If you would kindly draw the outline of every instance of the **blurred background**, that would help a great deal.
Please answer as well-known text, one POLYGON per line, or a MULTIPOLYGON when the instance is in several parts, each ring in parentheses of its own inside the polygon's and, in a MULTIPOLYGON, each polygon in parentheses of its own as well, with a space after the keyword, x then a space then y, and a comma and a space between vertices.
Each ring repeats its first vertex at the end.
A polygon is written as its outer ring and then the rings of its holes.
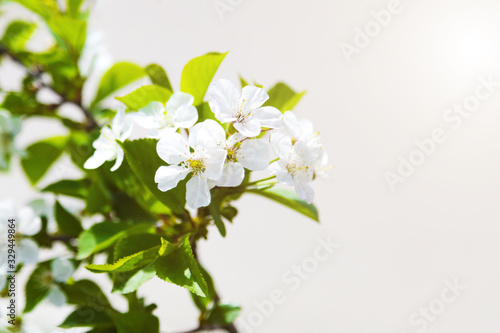
MULTIPOLYGON (((107 44, 103 49, 112 60, 128 60, 143 65, 155 62, 166 68, 174 88, 178 90, 182 66, 192 58, 210 51, 230 51, 216 76, 237 82, 239 74, 268 88, 280 80, 307 93, 295 110, 299 116, 311 119, 320 132, 334 168, 329 180, 314 183, 321 221, 319 225, 272 202, 249 194, 238 203, 239 215, 224 240, 213 227, 209 241, 200 242, 199 256, 214 278, 223 298, 244 307, 238 324, 242 332, 394 333, 431 332, 498 332, 500 328, 500 267, 497 260, 500 249, 500 56, 500 3, 496 0, 337 0, 333 1, 247 0, 104 0, 97 3, 90 22, 91 28, 107 44), (432 138, 435 131, 441 133, 440 139, 432 138), (334 242, 329 253, 325 243, 334 242), (318 246, 324 246, 320 258, 318 246)), ((193 329, 198 316, 187 291, 155 278, 140 288, 139 294, 160 305, 155 313, 161 320, 163 333, 193 329)), ((19 206, 36 197, 16 161, 10 174, 0 174, 0 199, 13 198, 19 206)), ((33 119, 24 127, 17 143, 21 147, 64 130, 53 122, 33 119)), ((30 315, 43 324, 63 320, 63 311, 46 304, 30 315)), ((0 68, 0 84, 4 87, 19 87, 17 68, 5 62, 0 68)), ((18 5, 5 6, 7 17, 27 16, 18 5)), ((47 36, 37 35, 31 46, 45 45, 47 36)), ((102 281, 105 290, 111 283, 102 281)))

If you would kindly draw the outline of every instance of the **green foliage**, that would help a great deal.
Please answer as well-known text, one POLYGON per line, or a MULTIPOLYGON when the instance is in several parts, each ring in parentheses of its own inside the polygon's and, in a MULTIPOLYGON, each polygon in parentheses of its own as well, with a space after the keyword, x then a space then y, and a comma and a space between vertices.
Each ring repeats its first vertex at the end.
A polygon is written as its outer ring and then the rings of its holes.
POLYGON ((195 58, 188 62, 183 69, 181 80, 181 91, 192 95, 195 99, 194 104, 196 106, 202 102, 208 88, 217 70, 227 54, 228 53, 208 53, 208 54, 195 58))
POLYGON ((230 304, 216 304, 207 314, 206 322, 212 325, 216 325, 225 326, 233 323, 241 312, 241 308, 239 306, 235 306, 230 304))
POLYGON ((159 321, 157 317, 148 312, 142 311, 131 311, 127 313, 114 313, 112 316, 113 321, 115 324, 118 333, 138 333, 137 329, 140 328, 140 331, 144 333, 159 333, 159 321))
POLYGON ((49 293, 52 283, 52 275, 50 267, 50 261, 44 261, 46 262, 39 263, 35 269, 30 276, 26 284, 25 288, 26 300, 26 304, 24 310, 25 313, 32 311, 49 293))
POLYGON ((54 16, 48 19, 48 25, 49 27, 55 35, 56 39, 60 43, 62 47, 66 48, 72 56, 77 56, 82 50, 85 43, 86 37, 86 33, 87 23, 86 21, 64 16, 54 16))
POLYGON ((1 40, 1 43, 5 44, 11 51, 16 52, 22 51, 27 41, 30 39, 36 28, 36 24, 22 21, 12 21, 9 25, 5 31, 4 35, 1 40))
POLYGON ((84 199, 88 196, 88 191, 89 181, 85 179, 80 179, 78 180, 62 180, 47 186, 40 191, 45 192, 49 192, 53 193, 77 198, 84 199))
POLYGON ((193 255, 188 237, 185 237, 183 241, 178 245, 174 245, 163 239, 162 240, 163 244, 160 250, 160 258, 157 259, 154 265, 158 277, 168 282, 176 284, 187 289, 198 296, 205 297, 208 295, 208 290, 207 285, 198 267, 193 255))
POLYGON ((46 174, 46 173, 54 162, 60 157, 64 150, 67 143, 67 138, 58 136, 59 137, 54 137, 40 141, 26 148, 26 156, 21 160, 21 164, 25 173, 33 186, 46 174))
POLYGON ((77 18, 79 17, 80 9, 81 6, 84 1, 85 0, 66 0, 67 13, 70 17, 77 18))
POLYGON ((144 86, 137 89, 131 93, 125 96, 115 98, 125 104, 129 109, 134 110, 138 110, 148 105, 150 102, 155 101, 166 103, 172 94, 169 90, 158 85, 151 85, 147 86, 144 86))
POLYGON ((113 264, 109 264, 97 265, 93 264, 85 266, 89 271, 96 273, 102 273, 113 272, 118 273, 131 271, 149 264, 156 260, 158 257, 158 253, 159 245, 148 250, 142 251, 120 259, 113 264))
POLYGON ((91 228, 81 233, 78 239, 78 252, 76 258, 78 259, 82 259, 86 258, 94 253, 102 251, 110 247, 123 237, 137 233, 141 233, 154 232, 154 228, 150 224, 144 223, 130 226, 124 223, 102 222, 93 225, 91 228))
POLYGON ((51 17, 59 15, 59 11, 56 0, 12 0, 22 5, 33 12, 41 16, 43 19, 47 20, 51 17))
MULTIPOLYGON (((38 263, 25 284, 26 305, 23 312, 28 313, 37 307, 55 287, 61 289, 74 310, 59 326, 64 329, 88 327, 90 333, 159 333, 159 319, 152 314, 157 305, 147 303, 136 295, 140 286, 155 277, 189 290, 193 301, 200 311, 199 322, 201 329, 221 328, 229 330, 241 310, 238 306, 220 303, 212 277, 197 261, 196 244, 202 238, 207 238, 214 224, 222 236, 226 235, 226 223, 233 221, 239 211, 231 204, 245 193, 254 193, 283 204, 318 222, 318 213, 314 205, 309 205, 292 192, 273 189, 261 182, 249 182, 250 172, 246 172, 242 185, 232 188, 212 187, 210 205, 193 212, 186 209, 186 184, 190 177, 180 181, 176 187, 166 192, 160 191, 153 178, 159 167, 167 165, 156 152, 157 139, 126 140, 120 143, 110 136, 110 156, 116 153, 114 143, 123 148, 125 159, 118 170, 111 172, 112 160, 93 170, 84 169, 84 164, 95 151, 93 144, 98 137, 107 133, 99 130, 115 116, 115 110, 103 109, 103 101, 147 75, 152 83, 116 99, 122 102, 130 112, 136 111, 155 101, 166 103, 173 94, 172 84, 165 69, 156 63, 143 67, 127 62, 115 63, 101 78, 93 99, 85 100, 83 92, 88 90, 86 73, 80 73, 83 51, 92 51, 87 43, 87 10, 82 9, 83 0, 13 0, 43 19, 44 25, 17 20, 6 22, 5 32, 0 40, 0 58, 9 58, 25 71, 19 90, 4 92, 0 104, 0 170, 7 169, 11 156, 20 156, 20 163, 31 185, 36 186, 65 152, 82 174, 79 179, 62 179, 39 190, 79 201, 84 208, 72 215, 57 199, 53 208, 55 225, 49 225, 51 214, 41 210, 42 227, 39 233, 31 237, 41 248, 53 248, 59 241, 65 245, 74 267, 84 266, 90 273, 103 273, 112 280, 112 290, 103 290, 94 282, 87 280, 56 282, 51 271, 51 260, 38 263), (22 120, 35 116, 58 122, 65 127, 67 134, 48 138, 32 144, 22 151, 14 145, 22 120), (36 28, 44 29, 53 35, 55 43, 39 53, 25 49, 36 28), (123 313, 113 308, 104 291, 120 294, 129 302, 128 312, 123 313), (67 119, 61 107, 70 104, 79 110, 84 120, 67 119), (52 105, 39 100, 40 89, 51 90, 60 100, 52 105), (106 264, 96 264, 103 258, 106 264)), ((180 91, 193 95, 200 122, 209 119, 218 122, 208 103, 203 101, 210 84, 227 53, 209 53, 189 61, 183 69, 180 82, 180 91)), ((281 81, 269 90, 270 98, 266 104, 284 111, 293 109, 305 93, 296 92, 281 81)), ((221 124, 230 135, 237 130, 231 124, 221 124)), ((240 77, 242 87, 250 83, 240 77)), ((104 141, 98 140, 96 147, 104 141)))
POLYGON ((184 214, 185 198, 185 187, 179 185, 177 188, 167 192, 163 192, 158 189, 157 185, 154 181, 154 176, 152 177, 160 166, 166 164, 159 157, 156 151, 156 140, 150 139, 139 139, 141 140, 127 141, 122 144, 126 154, 125 156, 128 162, 137 177, 157 199, 172 210, 175 214, 184 214))
POLYGON ((257 194, 266 197, 284 205, 314 220, 315 221, 319 222, 319 217, 318 212, 316 208, 313 204, 309 204, 302 200, 293 192, 287 190, 279 189, 249 189, 248 192, 257 194))
POLYGON ((270 98, 264 105, 275 107, 283 112, 290 111, 294 108, 304 95, 306 91, 298 93, 296 92, 283 82, 279 82, 268 91, 270 98))
POLYGON ((76 217, 71 214, 56 200, 55 209, 55 217, 59 230, 62 234, 67 235, 74 237, 78 237, 83 230, 80 221, 76 217))
POLYGON ((70 314, 59 327, 66 329, 78 327, 108 328, 114 327, 113 323, 110 316, 104 311, 96 311, 92 307, 86 306, 78 306, 75 311, 70 314))
POLYGON ((125 62, 121 62, 115 64, 104 74, 102 78, 95 97, 91 104, 91 108, 95 106, 104 99, 110 95, 114 92, 122 88, 146 75, 146 71, 141 67, 137 65, 131 63, 125 62))
POLYGON ((156 64, 150 64, 144 69, 147 73, 153 84, 158 85, 167 89, 171 91, 172 92, 173 90, 170 82, 166 72, 162 67, 156 64))

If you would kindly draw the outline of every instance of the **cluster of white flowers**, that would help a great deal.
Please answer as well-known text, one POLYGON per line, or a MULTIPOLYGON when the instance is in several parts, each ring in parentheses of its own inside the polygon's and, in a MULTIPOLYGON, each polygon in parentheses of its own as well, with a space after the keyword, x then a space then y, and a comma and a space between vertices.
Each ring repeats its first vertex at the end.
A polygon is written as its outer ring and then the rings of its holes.
POLYGON ((294 187, 299 197, 309 203, 313 201, 314 193, 309 183, 326 169, 328 158, 322 147, 319 133, 315 132, 310 121, 297 119, 291 111, 283 113, 272 106, 262 106, 270 98, 264 89, 253 86, 245 86, 241 92, 228 80, 219 80, 210 86, 207 94, 209 105, 217 121, 209 119, 199 123, 197 110, 193 105, 194 99, 191 95, 180 92, 173 94, 167 103, 153 102, 134 113, 125 114, 122 109, 118 112, 110 127, 104 127, 101 136, 92 144, 96 149, 95 153, 85 164, 85 168, 96 168, 106 161, 117 160, 111 171, 116 170, 122 162, 124 153, 117 141, 124 141, 129 137, 133 122, 149 130, 148 136, 159 139, 157 146, 157 154, 169 165, 160 167, 156 172, 155 181, 161 191, 167 191, 176 187, 180 181, 191 175, 186 185, 186 197, 188 206, 192 208, 204 207, 211 203, 210 190, 213 186, 228 187, 240 186, 245 176, 245 170, 258 171, 268 169, 278 182, 294 187), (274 162, 270 161, 270 146, 278 157, 274 162))
MULTIPOLYGON (((42 221, 40 217, 32 206, 28 205, 16 210, 15 203, 11 200, 6 200, 0 203, 0 218, 4 221, 11 219, 15 219, 16 233, 16 240, 14 244, 17 251, 16 263, 31 264, 37 264, 39 260, 39 248, 36 242, 28 237, 38 234, 41 230, 42 226, 42 221)), ((68 259, 58 258, 51 262, 51 271, 54 282, 66 282, 74 272, 74 266, 68 259)), ((66 298, 64 294, 56 284, 52 284, 47 299, 55 305, 60 306, 66 303, 66 298)), ((0 286, 5 286, 6 272, 10 270, 7 255, 1 255, 0 258, 0 286)), ((8 247, 7 236, 0 240, 0 245, 1 253, 6 254, 8 247)), ((0 224, 0 234, 4 235, 8 235, 7 222, 0 224)), ((40 202, 34 201, 35 205, 40 202)))

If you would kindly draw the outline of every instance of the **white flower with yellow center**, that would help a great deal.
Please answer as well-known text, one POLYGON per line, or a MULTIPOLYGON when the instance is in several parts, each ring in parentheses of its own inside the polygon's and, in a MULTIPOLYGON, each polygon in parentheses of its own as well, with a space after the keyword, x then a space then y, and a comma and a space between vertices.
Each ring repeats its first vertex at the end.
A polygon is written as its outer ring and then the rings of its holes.
POLYGON ((93 147, 96 149, 94 153, 84 164, 84 168, 89 169, 95 169, 99 167, 107 161, 117 160, 111 170, 113 171, 117 170, 122 164, 124 157, 124 151, 118 143, 117 141, 123 142, 131 135, 133 122, 130 115, 126 115, 124 109, 120 109, 114 118, 110 127, 102 127, 101 134, 93 143, 93 147))
POLYGON ((151 130, 148 135, 153 138, 160 138, 165 131, 175 131, 179 128, 191 128, 198 120, 198 113, 196 109, 193 105, 194 97, 189 94, 181 92, 176 92, 171 96, 166 105, 160 102, 152 102, 138 112, 134 117, 135 122, 142 127, 151 130))
POLYGON ((257 137, 261 132, 262 128, 279 128, 282 124, 282 113, 276 108, 269 106, 261 106, 270 98, 264 89, 254 86, 245 86, 242 90, 241 95, 236 87, 229 80, 221 79, 210 86, 207 94, 210 107, 219 121, 223 123, 232 123, 238 132, 246 137, 257 137))
POLYGON ((275 131, 271 134, 271 141, 275 152, 278 156, 279 160, 271 164, 269 168, 270 172, 275 175, 278 181, 290 186, 294 186, 299 197, 309 203, 312 203, 314 196, 314 192, 312 188, 308 183, 315 179, 316 175, 322 175, 328 168, 328 156, 323 150, 319 133, 314 131, 312 124, 307 120, 298 120, 292 112, 286 112, 284 116, 284 123, 283 130, 275 131))
POLYGON ((206 144, 216 149, 223 149, 227 152, 221 178, 216 180, 216 185, 223 187, 232 187, 239 186, 243 181, 245 174, 244 168, 254 171, 258 171, 266 169, 269 165, 270 160, 269 153, 269 144, 263 139, 249 139, 238 133, 231 135, 226 141, 226 136, 220 125, 216 122, 212 120, 206 120, 204 126, 192 130, 191 134, 195 134, 199 137, 210 137, 206 144))
POLYGON ((211 126, 216 122, 208 120, 193 127, 187 141, 181 134, 174 132, 167 132, 162 136, 157 145, 157 154, 170 166, 161 166, 157 171, 155 175, 155 181, 161 191, 167 191, 176 187, 179 182, 191 174, 191 178, 186 185, 186 198, 188 206, 194 209, 201 207, 208 206, 211 200, 210 194, 210 190, 215 184, 215 180, 221 178, 223 166, 226 159, 226 151, 217 147, 217 139, 225 135, 223 128, 217 124, 218 127, 211 126), (205 129, 207 125, 211 129, 205 129))

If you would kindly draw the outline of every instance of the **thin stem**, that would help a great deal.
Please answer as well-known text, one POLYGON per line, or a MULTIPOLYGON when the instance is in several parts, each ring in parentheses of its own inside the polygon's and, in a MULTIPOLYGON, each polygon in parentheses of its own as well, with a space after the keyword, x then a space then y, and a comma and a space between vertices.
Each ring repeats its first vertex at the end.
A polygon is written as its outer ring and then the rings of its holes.
POLYGON ((254 185, 258 185, 263 182, 274 179, 275 178, 277 177, 275 176, 271 176, 260 180, 254 181, 243 185, 246 187, 254 185))

